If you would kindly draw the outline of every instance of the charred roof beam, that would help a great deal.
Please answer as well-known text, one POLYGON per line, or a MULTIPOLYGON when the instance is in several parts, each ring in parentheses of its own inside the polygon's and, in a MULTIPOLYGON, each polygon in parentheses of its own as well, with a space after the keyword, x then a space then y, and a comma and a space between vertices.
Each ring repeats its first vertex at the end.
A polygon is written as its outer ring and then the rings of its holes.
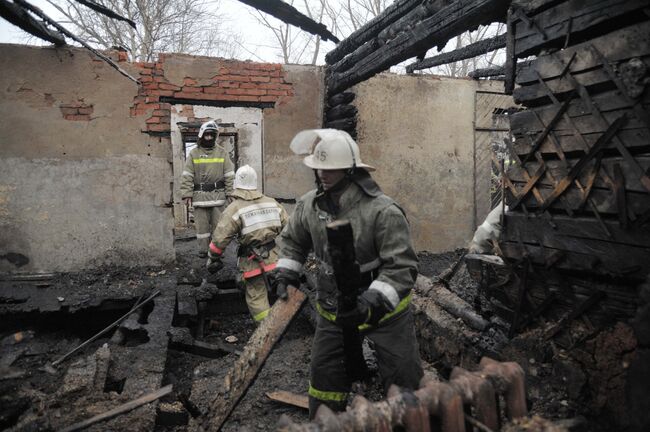
POLYGON ((311 18, 303 14, 292 6, 280 0, 238 0, 241 2, 271 15, 287 24, 296 26, 312 34, 319 36, 325 41, 330 40, 339 43, 339 39, 330 32, 325 25, 316 22, 311 18))
POLYGON ((59 46, 66 45, 64 36, 60 33, 48 28, 44 22, 35 19, 23 8, 15 3, 10 2, 6 0, 0 0, 0 15, 8 21, 25 31, 39 38, 47 41, 59 46))

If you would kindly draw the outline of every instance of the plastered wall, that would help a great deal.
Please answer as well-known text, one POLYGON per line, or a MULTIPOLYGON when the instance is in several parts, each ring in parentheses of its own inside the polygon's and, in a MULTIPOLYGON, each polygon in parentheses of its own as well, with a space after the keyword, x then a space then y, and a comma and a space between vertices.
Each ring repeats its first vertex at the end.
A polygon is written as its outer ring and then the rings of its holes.
POLYGON ((430 76, 403 76, 391 74, 381 74, 355 87, 356 98, 354 102, 358 109, 357 133, 363 161, 378 168, 373 174, 386 194, 394 198, 405 210, 411 225, 414 244, 417 250, 440 252, 466 246, 474 231, 474 149, 474 95, 477 85, 475 81, 463 79, 453 79, 430 76))

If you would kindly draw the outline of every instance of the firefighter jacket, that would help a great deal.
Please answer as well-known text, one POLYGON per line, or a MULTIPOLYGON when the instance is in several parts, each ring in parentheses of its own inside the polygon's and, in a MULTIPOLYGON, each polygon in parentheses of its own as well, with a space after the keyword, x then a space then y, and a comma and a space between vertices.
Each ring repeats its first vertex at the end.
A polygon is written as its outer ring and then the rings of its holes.
POLYGON ((234 165, 225 149, 217 144, 212 148, 206 148, 198 146, 190 151, 182 174, 181 189, 182 198, 192 198, 194 207, 210 207, 221 206, 226 203, 226 196, 232 192, 234 173, 234 165))
POLYGON ((221 255, 229 243, 237 237, 239 242, 238 259, 238 267, 243 273, 243 278, 247 279, 262 274, 262 267, 265 272, 273 270, 276 265, 278 255, 274 240, 288 222, 288 215, 285 209, 275 200, 255 190, 235 189, 231 195, 234 200, 223 212, 212 236, 210 251, 221 255))
POLYGON ((410 293, 417 276, 417 257, 412 246, 408 223, 402 210, 392 199, 382 193, 374 197, 367 194, 355 183, 351 183, 341 195, 337 215, 330 214, 319 205, 323 194, 313 190, 301 198, 286 227, 277 239, 280 250, 278 267, 300 272, 309 252, 313 250, 316 257, 321 263, 317 296, 319 312, 328 319, 333 319, 336 309, 337 290, 327 249, 326 224, 336 219, 346 219, 350 221, 355 239, 355 254, 362 273, 369 284, 368 289, 375 289, 381 292, 391 304, 394 310, 390 313, 397 313, 405 308, 410 300, 410 293))

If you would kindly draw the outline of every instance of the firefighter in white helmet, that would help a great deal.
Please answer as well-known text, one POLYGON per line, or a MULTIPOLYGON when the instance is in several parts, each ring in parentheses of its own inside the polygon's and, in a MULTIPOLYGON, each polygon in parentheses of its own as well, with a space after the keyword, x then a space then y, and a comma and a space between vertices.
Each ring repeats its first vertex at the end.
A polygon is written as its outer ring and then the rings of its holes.
POLYGON ((284 208, 274 199, 266 196, 257 190, 257 174, 252 167, 245 165, 237 170, 234 181, 234 190, 231 195, 233 201, 224 211, 213 233, 209 249, 208 271, 215 273, 223 266, 221 259, 226 246, 236 237, 239 243, 238 254, 238 267, 241 272, 246 294, 246 301, 251 315, 257 323, 266 317, 270 308, 267 293, 270 289, 269 272, 275 268, 278 256, 275 239, 287 222, 288 216, 284 208))
POLYGON ((194 215, 198 245, 198 253, 200 257, 206 257, 211 234, 227 201, 227 197, 232 191, 234 171, 234 165, 227 151, 217 143, 219 131, 216 121, 209 121, 202 124, 198 133, 197 147, 191 150, 187 158, 181 181, 181 195, 187 206, 194 206, 194 215))
POLYGON ((411 306, 411 293, 417 274, 417 257, 412 246, 408 222, 403 211, 396 202, 384 194, 369 174, 375 168, 362 162, 357 144, 347 132, 331 129, 317 129, 300 132, 292 141, 291 148, 296 154, 308 154, 303 163, 315 171, 317 188, 306 194, 300 199, 287 225, 278 238, 280 254, 275 276, 277 293, 281 298, 288 285, 299 286, 299 277, 308 254, 312 251, 320 263, 316 298, 319 315, 312 351, 309 394, 311 418, 320 405, 325 404, 335 410, 344 410, 350 383, 344 365, 342 326, 358 326, 361 334, 374 342, 380 373, 385 391, 393 384, 407 388, 416 389, 423 374, 420 362, 411 306), (327 249, 326 224, 338 219, 349 219, 354 235, 354 249, 364 282, 353 313, 337 313, 337 290, 327 249))

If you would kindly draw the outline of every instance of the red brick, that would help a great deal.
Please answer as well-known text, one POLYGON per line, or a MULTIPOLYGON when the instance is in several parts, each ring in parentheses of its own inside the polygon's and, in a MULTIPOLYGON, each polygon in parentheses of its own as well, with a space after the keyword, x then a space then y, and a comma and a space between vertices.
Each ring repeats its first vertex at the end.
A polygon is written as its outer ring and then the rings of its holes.
POLYGON ((225 94, 232 95, 243 95, 249 90, 237 88, 232 89, 228 88, 230 89, 225 89, 225 94))
POLYGON ((79 113, 80 114, 84 114, 88 115, 93 113, 94 109, 93 106, 89 106, 85 107, 81 107, 78 109, 79 113))
POLYGON ((151 117, 146 120, 147 125, 148 124, 155 124, 160 123, 160 118, 158 117, 151 117))
POLYGON ((260 99, 261 102, 276 102, 278 98, 277 96, 265 95, 267 96, 261 96, 260 99))
POLYGON ((230 73, 230 71, 229 69, 225 67, 221 67, 220 69, 219 67, 219 72, 217 72, 221 75, 225 75, 230 73))
POLYGON ((159 84, 155 82, 150 82, 152 83, 147 83, 142 86, 145 90, 157 90, 159 85, 159 84))
POLYGON ((282 72, 279 70, 273 70, 275 71, 271 71, 269 75, 272 77, 280 77, 282 76, 282 72))
POLYGON ((219 81, 219 86, 225 88, 238 88, 240 84, 239 82, 223 81, 219 81))
POLYGON ((259 84, 252 83, 248 82, 242 82, 239 87, 243 89, 250 89, 261 88, 259 84))
POLYGON ((142 64, 144 68, 153 69, 155 67, 155 63, 149 62, 144 62, 142 64))
POLYGON ((159 74, 153 74, 152 76, 153 81, 157 82, 158 83, 165 83, 169 84, 167 80, 163 75, 159 74))
POLYGON ((149 69, 143 69, 139 71, 140 75, 151 75, 152 73, 153 72, 149 69))
POLYGON ((291 84, 280 84, 279 88, 286 90, 291 90, 293 89, 293 85, 291 84))
POLYGON ((267 91, 268 95, 283 96, 287 95, 287 92, 284 90, 269 90, 267 91))
POLYGON ((181 90, 182 92, 191 93, 202 93, 203 90, 202 87, 192 87, 184 86, 181 90))
POLYGON ((171 103, 160 103, 162 104, 157 104, 152 108, 157 109, 170 110, 171 108, 171 103))
POLYGON ((263 89, 245 89, 244 88, 245 94, 250 95, 258 96, 265 95, 267 94, 267 90, 263 89))
POLYGON ((181 88, 182 87, 171 84, 162 82, 159 84, 159 88, 162 90, 168 90, 179 91, 181 88))
POLYGON ((162 132, 169 131, 170 129, 170 125, 168 124, 150 124, 146 126, 148 131, 162 132))
POLYGON ((224 94, 226 90, 222 88, 216 87, 204 87, 204 93, 213 94, 224 94))
POLYGON ((169 114, 168 116, 158 117, 160 125, 161 124, 169 124, 171 119, 170 118, 169 114))
POLYGON ((153 81, 153 78, 149 75, 144 75, 139 78, 139 81, 142 83, 148 83, 153 81))
POLYGON ((250 78, 251 82, 270 82, 270 78, 267 76, 253 76, 250 78))
POLYGON ((228 81, 232 81, 247 82, 251 80, 248 76, 236 75, 222 75, 217 77, 219 80, 228 81))
POLYGON ((198 83, 195 79, 187 77, 186 78, 185 76, 183 85, 186 86, 193 86, 198 85, 198 83))
POLYGON ((232 95, 222 94, 224 95, 219 95, 215 97, 215 100, 230 101, 238 101, 243 96, 239 95, 232 95))
POLYGON ((69 115, 73 115, 78 114, 78 108, 74 107, 60 106, 61 113, 65 116, 69 115))
POLYGON ((170 114, 170 110, 159 109, 155 109, 152 113, 153 116, 160 116, 158 117, 169 116, 170 114))
POLYGON ((264 89, 270 89, 277 90, 281 89, 279 83, 273 83, 269 82, 271 83, 260 83, 256 85, 257 88, 264 89))
POLYGON ((253 102, 257 102, 261 99, 260 98, 259 96, 253 96, 241 95, 243 96, 238 96, 238 99, 236 99, 240 101, 253 102))
POLYGON ((280 83, 284 83, 284 79, 283 78, 273 77, 271 79, 270 77, 270 82, 280 83))
POLYGON ((176 92, 175 94, 174 92, 174 97, 179 98, 191 99, 206 100, 211 100, 215 99, 215 96, 211 94, 200 93, 180 92, 176 92))

